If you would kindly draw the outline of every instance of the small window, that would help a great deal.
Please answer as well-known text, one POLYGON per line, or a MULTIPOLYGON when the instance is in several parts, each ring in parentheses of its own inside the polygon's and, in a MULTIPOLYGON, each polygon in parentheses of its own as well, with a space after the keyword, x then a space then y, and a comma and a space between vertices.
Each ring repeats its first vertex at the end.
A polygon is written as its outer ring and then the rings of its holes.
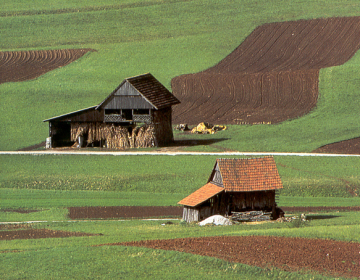
POLYGON ((137 115, 149 115, 149 109, 134 109, 134 114, 137 115))
POLYGON ((121 114, 121 110, 119 109, 105 109, 105 114, 108 115, 119 115, 121 114))

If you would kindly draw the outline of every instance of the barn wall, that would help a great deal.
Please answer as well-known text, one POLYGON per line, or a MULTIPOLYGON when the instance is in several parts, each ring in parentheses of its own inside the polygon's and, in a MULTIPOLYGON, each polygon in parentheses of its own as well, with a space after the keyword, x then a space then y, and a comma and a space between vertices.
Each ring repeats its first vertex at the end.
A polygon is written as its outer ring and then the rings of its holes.
POLYGON ((172 115, 172 111, 171 106, 167 108, 153 111, 153 121, 155 128, 155 136, 157 140, 157 145, 155 146, 165 146, 168 144, 172 143, 174 140, 172 127, 171 120, 172 115))
POLYGON ((269 190, 267 191, 244 192, 235 192, 229 193, 231 204, 231 211, 235 211, 235 212, 239 211, 250 210, 262 210, 264 209, 271 210, 275 203, 275 190, 269 190))
POLYGON ((199 209, 193 207, 185 206, 184 205, 183 211, 183 215, 182 219, 187 222, 198 222, 199 220, 199 209))

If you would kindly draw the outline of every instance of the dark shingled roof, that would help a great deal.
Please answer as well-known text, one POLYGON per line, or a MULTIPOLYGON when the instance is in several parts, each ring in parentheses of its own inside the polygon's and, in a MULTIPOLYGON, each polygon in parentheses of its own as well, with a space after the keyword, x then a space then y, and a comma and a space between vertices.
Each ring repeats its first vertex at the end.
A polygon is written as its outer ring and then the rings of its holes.
POLYGON ((147 72, 147 74, 140 75, 128 78, 125 79, 107 98, 98 105, 96 109, 100 107, 127 81, 150 103, 157 109, 161 109, 172 106, 180 103, 180 101, 164 86, 151 74, 147 72))
POLYGON ((135 87, 148 101, 158 109, 165 108, 179 103, 181 102, 171 93, 152 75, 152 74, 148 73, 146 74, 137 76, 126 79, 129 83, 135 87))

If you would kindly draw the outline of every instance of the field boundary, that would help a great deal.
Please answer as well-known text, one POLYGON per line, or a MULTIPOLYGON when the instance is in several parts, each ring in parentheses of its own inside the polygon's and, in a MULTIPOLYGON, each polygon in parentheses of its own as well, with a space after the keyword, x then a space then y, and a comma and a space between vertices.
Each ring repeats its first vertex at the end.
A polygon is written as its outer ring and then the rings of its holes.
POLYGON ((360 155, 354 154, 336 154, 314 153, 297 153, 275 152, 160 152, 156 151, 148 152, 143 152, 111 151, 106 151, 102 152, 92 151, 0 151, 0 155, 101 155, 106 156, 110 155, 115 156, 128 156, 149 155, 168 156, 187 155, 210 156, 208 155, 217 156, 291 156, 314 157, 360 157, 360 155))

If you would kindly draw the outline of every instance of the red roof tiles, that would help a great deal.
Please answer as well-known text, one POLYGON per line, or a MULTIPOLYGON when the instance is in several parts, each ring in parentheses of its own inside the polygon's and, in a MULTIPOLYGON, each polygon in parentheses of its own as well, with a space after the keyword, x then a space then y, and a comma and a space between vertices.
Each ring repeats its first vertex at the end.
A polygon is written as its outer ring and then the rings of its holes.
POLYGON ((281 189, 283 186, 273 157, 264 157, 262 158, 238 159, 217 159, 217 161, 223 181, 223 185, 226 191, 257 191, 281 189))
POLYGON ((207 200, 219 193, 225 190, 223 188, 215 185, 211 183, 208 183, 202 187, 179 202, 177 203, 179 204, 194 207, 207 200))

